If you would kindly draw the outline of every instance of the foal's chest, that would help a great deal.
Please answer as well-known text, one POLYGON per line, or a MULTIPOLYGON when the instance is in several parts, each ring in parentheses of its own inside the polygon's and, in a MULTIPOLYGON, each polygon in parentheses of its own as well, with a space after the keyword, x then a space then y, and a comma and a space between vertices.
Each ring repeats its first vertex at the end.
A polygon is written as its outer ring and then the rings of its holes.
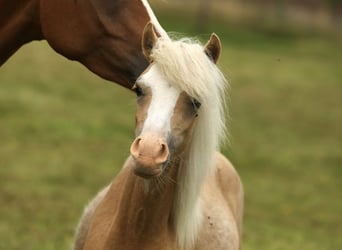
POLYGON ((198 250, 239 250, 239 235, 238 230, 234 216, 232 214, 231 210, 220 193, 221 192, 210 193, 209 191, 207 194, 202 196, 203 202, 203 208, 202 206, 203 216, 202 227, 199 234, 195 249, 198 250))

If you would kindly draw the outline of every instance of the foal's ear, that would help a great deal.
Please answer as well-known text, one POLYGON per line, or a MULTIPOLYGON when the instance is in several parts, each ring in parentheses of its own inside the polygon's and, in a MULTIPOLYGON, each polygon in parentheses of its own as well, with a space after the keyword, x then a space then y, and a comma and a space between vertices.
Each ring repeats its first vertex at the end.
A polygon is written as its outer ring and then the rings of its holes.
POLYGON ((158 38, 158 35, 155 30, 154 25, 150 22, 148 22, 145 27, 143 32, 142 43, 142 50, 145 57, 148 61, 151 61, 150 55, 155 44, 158 38))
POLYGON ((219 37, 214 33, 213 32, 209 40, 204 47, 204 51, 211 60, 216 64, 219 58, 221 50, 221 43, 219 37))

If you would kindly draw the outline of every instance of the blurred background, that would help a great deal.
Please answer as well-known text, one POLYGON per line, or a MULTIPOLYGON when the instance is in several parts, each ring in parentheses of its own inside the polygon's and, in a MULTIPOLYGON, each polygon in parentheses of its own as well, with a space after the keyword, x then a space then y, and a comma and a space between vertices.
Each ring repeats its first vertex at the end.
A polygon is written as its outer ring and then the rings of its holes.
MULTIPOLYGON (((342 50, 341 43, 342 1, 338 0, 191 0, 155 1, 150 2, 162 25, 168 31, 173 31, 174 37, 195 36, 204 43, 214 31, 222 39, 223 49, 219 64, 230 83, 230 142, 222 150, 232 161, 240 175, 245 189, 245 208, 243 246, 244 250, 301 250, 342 250, 342 130, 342 50)), ((70 249, 74 230, 85 205, 98 191, 112 180, 129 154, 129 146, 133 138, 135 95, 119 86, 102 80, 77 63, 69 61, 57 54, 44 42, 35 42, 23 47, 0 70, 0 249, 70 249)))

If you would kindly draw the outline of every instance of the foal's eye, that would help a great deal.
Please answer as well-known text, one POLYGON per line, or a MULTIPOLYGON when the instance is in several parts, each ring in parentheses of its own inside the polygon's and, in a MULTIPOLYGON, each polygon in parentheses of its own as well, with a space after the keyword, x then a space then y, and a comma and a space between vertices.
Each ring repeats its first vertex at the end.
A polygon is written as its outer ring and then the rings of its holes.
POLYGON ((136 93, 137 97, 139 97, 143 96, 143 92, 141 87, 139 85, 135 84, 133 88, 133 89, 136 93))
POLYGON ((192 103, 193 105, 196 110, 200 108, 201 106, 201 104, 198 100, 194 99, 193 98, 192 103))

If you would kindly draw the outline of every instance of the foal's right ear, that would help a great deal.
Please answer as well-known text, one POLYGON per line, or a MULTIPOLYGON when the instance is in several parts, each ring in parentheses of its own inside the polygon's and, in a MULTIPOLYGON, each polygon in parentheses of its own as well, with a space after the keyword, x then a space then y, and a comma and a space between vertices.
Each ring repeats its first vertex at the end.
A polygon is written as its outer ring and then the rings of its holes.
POLYGON ((158 35, 155 30, 154 25, 150 22, 148 22, 145 27, 143 32, 142 43, 142 50, 145 57, 148 61, 152 61, 151 60, 150 56, 153 48, 158 38, 158 35))
POLYGON ((206 45, 204 46, 204 50, 207 55, 212 61, 212 62, 216 64, 219 58, 221 51, 221 43, 219 37, 214 33, 213 33, 210 38, 206 45))

